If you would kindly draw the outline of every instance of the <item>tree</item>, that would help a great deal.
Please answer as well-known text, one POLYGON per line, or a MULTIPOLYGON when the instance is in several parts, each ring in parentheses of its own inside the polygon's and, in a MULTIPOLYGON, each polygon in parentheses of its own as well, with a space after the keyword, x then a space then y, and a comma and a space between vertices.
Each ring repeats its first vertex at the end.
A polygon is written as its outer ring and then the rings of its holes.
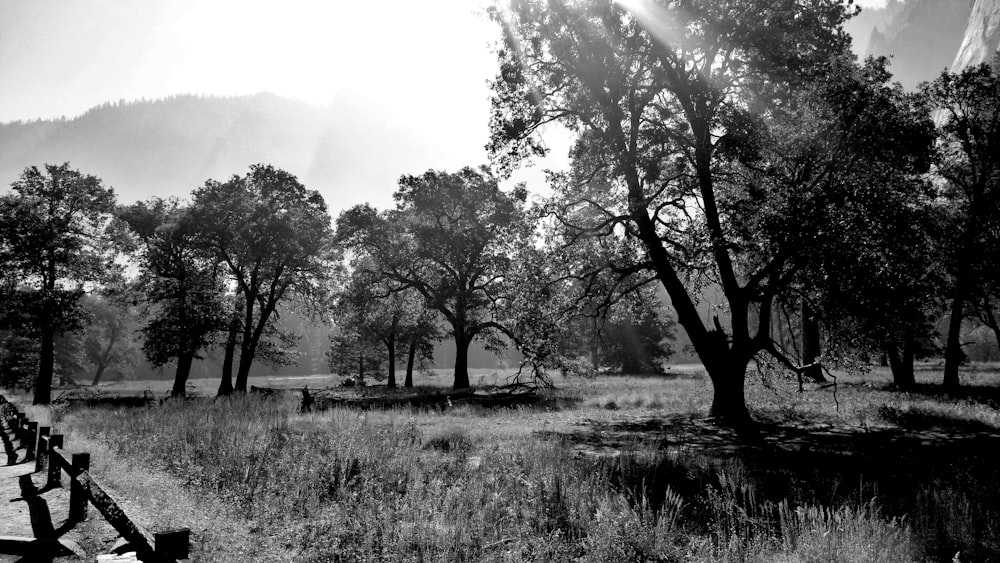
POLYGON ((39 357, 39 348, 36 340, 11 331, 1 331, 0 336, 0 385, 9 388, 31 389, 39 371, 38 361, 39 357))
POLYGON ((500 189, 495 178, 485 169, 465 168, 456 173, 429 171, 420 176, 403 176, 394 197, 397 203, 396 210, 381 213, 367 205, 357 206, 342 213, 338 220, 338 240, 356 253, 367 254, 380 269, 379 276, 395 285, 394 291, 413 290, 422 296, 426 307, 443 315, 456 345, 454 389, 469 388, 468 348, 473 339, 486 337, 492 333, 513 334, 500 321, 507 294, 505 284, 519 250, 530 245, 532 230, 523 206, 527 194, 521 187, 508 194, 500 189))
POLYGON ((200 237, 200 226, 195 222, 191 209, 177 201, 155 198, 147 202, 139 202, 119 210, 118 214, 131 228, 141 247, 140 263, 142 271, 137 284, 145 295, 149 308, 148 320, 142 330, 145 337, 143 349, 148 360, 155 366, 162 366, 176 359, 176 370, 171 396, 184 398, 193 360, 210 345, 212 336, 224 323, 221 296, 221 281, 214 255, 206 251, 200 237))
POLYGON ((650 304, 648 295, 630 304, 627 311, 623 311, 603 322, 598 328, 597 338, 600 363, 613 369, 622 374, 663 374, 663 363, 670 355, 672 351, 668 341, 674 339, 671 330, 673 323, 666 319, 661 318, 657 309, 658 299, 650 304))
POLYGON ((416 313, 402 328, 400 336, 400 342, 406 345, 407 359, 403 386, 408 389, 413 388, 413 375, 415 367, 422 369, 433 361, 434 353, 434 344, 443 338, 437 313, 421 307, 416 313))
MULTIPOLYGON (((520 306, 531 312, 522 316, 533 325, 521 332, 535 335, 537 349, 550 349, 550 363, 559 366, 563 372, 587 375, 603 370, 612 370, 619 373, 662 373, 662 363, 672 352, 668 342, 673 339, 674 321, 661 315, 664 311, 653 278, 636 266, 640 251, 633 239, 611 233, 600 236, 585 235, 577 226, 602 220, 587 209, 579 209, 569 214, 565 214, 558 199, 542 210, 542 214, 555 216, 558 221, 543 228, 544 242, 533 260, 522 260, 521 265, 541 279, 533 280, 526 273, 516 277, 530 279, 517 293, 526 297, 520 306)), ((566 182, 568 178, 552 176, 558 182, 566 182)))
POLYGON ((86 360, 93 370, 91 385, 96 387, 107 374, 120 379, 128 375, 137 363, 138 345, 135 336, 138 319, 135 307, 118 296, 112 297, 97 296, 84 300, 84 307, 88 310, 91 321, 82 334, 84 352, 86 360))
MULTIPOLYGON (((792 107, 797 108, 781 123, 771 123, 771 142, 763 146, 764 175, 779 186, 798 186, 793 192, 782 188, 764 198, 771 203, 745 210, 741 216, 744 225, 762 221, 762 238, 774 247, 794 248, 793 260, 798 271, 788 291, 778 298, 795 303, 824 322, 830 343, 838 349, 884 350, 892 361, 894 380, 900 386, 913 385, 913 360, 919 341, 929 340, 939 283, 936 274, 939 256, 933 192, 925 177, 930 165, 933 129, 924 100, 891 83, 886 60, 872 58, 859 65, 843 59, 832 64, 824 77, 812 83, 792 107)), ((803 330, 803 354, 808 352, 807 330, 803 330)), ((750 165, 747 170, 761 169, 759 165, 750 165)))
POLYGON ((422 297, 412 289, 401 289, 396 283, 380 277, 383 269, 372 262, 371 257, 363 254, 354 261, 349 278, 340 291, 333 311, 339 325, 352 327, 359 337, 376 339, 385 347, 387 371, 387 387, 394 389, 397 385, 396 376, 397 350, 405 345, 409 347, 407 369, 408 387, 412 387, 412 377, 413 361, 422 344, 430 335, 422 297))
MULTIPOLYGON (((270 321, 282 302, 293 296, 304 300, 319 296, 328 277, 332 257, 330 218, 322 196, 316 191, 306 189, 292 174, 268 165, 253 165, 245 176, 234 176, 226 182, 209 181, 194 192, 192 208, 203 239, 225 267, 237 288, 238 300, 243 309, 238 325, 240 356, 233 391, 246 392, 250 369, 270 321)), ((220 395, 230 391, 220 385, 220 395)))
POLYGON ((83 318, 79 305, 87 283, 99 281, 115 269, 109 247, 112 239, 109 224, 115 201, 113 189, 104 187, 97 177, 79 172, 67 164, 47 165, 43 169, 28 167, 12 185, 12 192, 0 197, 0 262, 5 276, 16 281, 5 286, 18 288, 29 301, 22 310, 28 312, 31 335, 39 341, 39 368, 35 383, 34 404, 50 403, 55 354, 54 346, 57 335, 81 327, 83 318))
MULTIPOLYGON (((222 334, 224 338, 218 344, 223 348, 222 376, 216 396, 227 396, 233 392, 233 372, 236 350, 241 347, 244 324, 244 314, 246 303, 238 286, 235 293, 224 295, 223 308, 226 312, 222 334)), ((299 335, 280 325, 281 311, 276 309, 265 326, 257 347, 254 352, 254 359, 262 361, 266 365, 276 368, 297 364, 301 354, 297 347, 300 339, 299 335)))
MULTIPOLYGON (((573 226, 590 236, 626 236, 639 242, 643 253, 633 265, 651 273, 663 287, 714 386, 711 414, 719 421, 745 430, 752 427, 743 392, 747 364, 761 351, 785 360, 788 367, 800 370, 775 347, 770 337, 771 310, 777 296, 790 285, 797 267, 792 241, 758 237, 768 220, 795 218, 787 213, 753 214, 752 209, 804 200, 827 185, 825 170, 810 170, 786 183, 757 174, 769 170, 760 157, 761 141, 769 141, 769 123, 785 116, 786 105, 811 83, 828 73, 831 58, 845 56, 850 40, 840 26, 851 14, 849 4, 835 0, 759 3, 732 0, 520 1, 491 12, 504 31, 499 76, 493 83, 490 152, 504 171, 533 155, 546 152, 538 133, 550 123, 562 123, 576 135, 572 177, 557 188, 563 216, 586 207, 600 220, 573 226), (707 284, 719 286, 729 318, 703 321, 696 307, 699 290, 707 284)), ((853 163, 833 161, 830 169, 843 172, 853 163)))
POLYGON ((330 348, 328 354, 329 366, 330 370, 342 376, 352 373, 357 373, 356 383, 364 386, 366 373, 370 374, 379 379, 378 371, 382 369, 386 361, 386 355, 380 343, 376 342, 375 337, 363 327, 346 326, 337 328, 330 334, 330 348))
POLYGON ((996 235, 996 218, 1000 212, 1000 113, 1000 55, 992 63, 967 68, 958 73, 945 72, 933 82, 921 86, 936 111, 940 122, 937 171, 945 181, 945 195, 951 203, 952 214, 949 269, 952 277, 950 296, 951 302, 945 358, 944 386, 959 387, 959 365, 963 358, 960 334, 968 303, 974 306, 985 285, 985 277, 989 276, 991 262, 984 251, 994 245, 989 238, 996 235))

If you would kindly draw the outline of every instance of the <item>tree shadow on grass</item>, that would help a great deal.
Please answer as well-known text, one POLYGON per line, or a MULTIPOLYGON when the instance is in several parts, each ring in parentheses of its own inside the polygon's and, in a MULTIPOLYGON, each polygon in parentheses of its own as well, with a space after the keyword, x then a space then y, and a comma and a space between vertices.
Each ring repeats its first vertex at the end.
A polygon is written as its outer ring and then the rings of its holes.
POLYGON ((899 390, 904 392, 944 402, 961 402, 985 405, 995 409, 1000 409, 1000 387, 992 385, 969 385, 954 389, 945 387, 939 384, 918 384, 899 390))
POLYGON ((908 428, 774 422, 763 425, 759 438, 743 441, 732 430, 720 427, 703 418, 681 415, 650 418, 631 417, 613 421, 584 421, 568 432, 549 432, 547 436, 561 440, 582 457, 595 457, 600 464, 624 451, 657 451, 662 455, 643 468, 629 470, 636 475, 623 481, 623 488, 645 487, 648 498, 661 498, 667 486, 688 496, 698 496, 709 486, 717 486, 721 473, 738 472, 762 501, 831 506, 863 503, 874 499, 886 517, 905 517, 928 560, 950 561, 960 551, 962 561, 994 560, 1000 552, 1000 430, 981 422, 952 417, 939 413, 900 413, 897 421, 907 423, 908 428))

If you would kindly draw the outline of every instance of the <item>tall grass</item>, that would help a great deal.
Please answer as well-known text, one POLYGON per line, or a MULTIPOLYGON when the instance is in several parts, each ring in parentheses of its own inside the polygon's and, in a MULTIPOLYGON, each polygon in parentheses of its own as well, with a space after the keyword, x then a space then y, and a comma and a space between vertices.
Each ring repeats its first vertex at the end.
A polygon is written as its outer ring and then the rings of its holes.
POLYGON ((618 457, 595 459, 574 457, 567 447, 554 441, 503 433, 469 432, 459 421, 426 433, 419 417, 435 417, 404 412, 360 413, 341 409, 313 415, 293 415, 293 404, 249 397, 212 402, 169 403, 157 408, 130 410, 84 409, 67 415, 64 424, 107 444, 121 456, 154 461, 159 467, 186 479, 193 493, 222 497, 251 526, 290 548, 296 561, 863 561, 908 561, 921 557, 905 521, 883 517, 872 504, 832 507, 756 498, 755 484, 736 469, 721 471, 710 463, 665 452, 652 445, 637 444, 618 457))

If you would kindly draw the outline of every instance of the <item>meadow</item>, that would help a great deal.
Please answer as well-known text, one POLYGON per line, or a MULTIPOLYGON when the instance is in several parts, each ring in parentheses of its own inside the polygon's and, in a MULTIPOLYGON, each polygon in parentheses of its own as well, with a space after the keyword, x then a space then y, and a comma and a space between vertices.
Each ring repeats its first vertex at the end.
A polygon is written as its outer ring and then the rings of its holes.
MULTIPOLYGON (((967 386, 960 395, 938 395, 939 366, 927 365, 920 371, 918 387, 906 393, 888 387, 889 375, 880 369, 839 377, 837 387, 810 387, 798 394, 794 381, 750 375, 747 401, 762 427, 761 438, 745 441, 705 420, 712 389, 699 366, 675 366, 667 376, 560 379, 539 406, 531 408, 355 411, 341 408, 300 414, 297 396, 267 399, 252 395, 222 400, 198 398, 145 408, 72 407, 32 408, 35 417, 48 417, 67 437, 67 443, 93 452, 93 470, 151 524, 192 527, 196 561, 989 561, 1000 557, 1000 410, 1000 370, 980 365, 964 376, 967 386)), ((317 388, 340 381, 334 376, 256 379, 255 385, 317 388)), ((106 393, 158 390, 159 382, 130 382, 102 389, 106 393)), ((473 385, 504 381, 505 373, 487 369, 472 375, 473 385)), ((447 385, 446 372, 417 380, 425 388, 447 385)), ((216 382, 198 380, 191 389, 210 397, 216 382)))

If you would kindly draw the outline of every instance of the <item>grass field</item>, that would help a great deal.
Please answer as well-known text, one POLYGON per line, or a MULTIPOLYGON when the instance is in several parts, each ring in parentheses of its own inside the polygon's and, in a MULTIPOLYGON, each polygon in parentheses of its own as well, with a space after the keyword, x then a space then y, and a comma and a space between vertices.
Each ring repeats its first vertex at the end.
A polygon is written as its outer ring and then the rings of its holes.
MULTIPOLYGON (((544 407, 491 410, 466 406, 442 411, 399 410, 360 412, 341 409, 299 415, 297 399, 198 399, 146 408, 57 408, 32 414, 51 418, 66 435, 69 447, 92 450, 94 470, 152 524, 191 526, 198 561, 990 561, 1000 558, 1000 392, 1000 371, 981 365, 964 377, 970 385, 960 395, 937 395, 938 367, 924 365, 915 391, 904 393, 887 388, 888 374, 880 370, 840 377, 838 386, 797 392, 794 382, 750 376, 747 401, 764 430, 760 439, 747 442, 704 421, 712 389, 698 366, 680 366, 664 377, 607 377, 559 380, 544 407)), ((258 378, 253 385, 321 388, 340 379, 315 375, 308 378, 258 378)), ((168 382, 132 382, 102 389, 104 393, 165 392, 168 382)), ((503 383, 504 373, 484 371, 473 374, 473 384, 503 383)), ((439 373, 416 381, 421 386, 447 386, 450 377, 439 373)), ((193 393, 212 396, 216 381, 194 381, 193 393)))

